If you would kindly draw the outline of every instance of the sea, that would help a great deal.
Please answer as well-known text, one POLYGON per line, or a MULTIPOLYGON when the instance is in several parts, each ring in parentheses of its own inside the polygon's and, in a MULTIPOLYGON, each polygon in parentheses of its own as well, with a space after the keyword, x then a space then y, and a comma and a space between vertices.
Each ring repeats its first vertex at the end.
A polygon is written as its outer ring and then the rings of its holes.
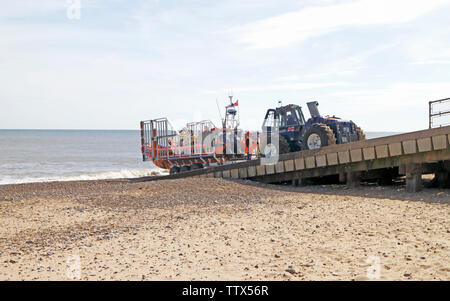
MULTIPOLYGON (((167 171, 157 167, 151 162, 143 162, 140 147, 140 130, 0 130, 0 185, 39 182, 88 180, 107 179, 130 178, 167 174, 167 171)), ((369 132, 365 134, 368 139, 392 135, 396 133, 378 132, 369 132)))
POLYGON ((133 178, 152 175, 165 174, 164 170, 158 168, 151 162, 143 162, 140 147, 140 130, 0 130, 0 185, 7 184, 58 181, 92 180, 101 179, 133 178))

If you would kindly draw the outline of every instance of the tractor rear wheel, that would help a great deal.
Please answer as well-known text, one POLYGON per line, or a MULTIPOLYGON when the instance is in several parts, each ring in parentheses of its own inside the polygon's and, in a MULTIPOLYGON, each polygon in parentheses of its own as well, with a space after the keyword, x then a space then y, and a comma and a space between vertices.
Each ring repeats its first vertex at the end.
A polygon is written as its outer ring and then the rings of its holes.
POLYGON ((325 146, 336 144, 336 139, 334 134, 331 128, 325 124, 315 123, 308 129, 306 131, 303 137, 302 146, 302 150, 309 150, 318 149, 325 146))
POLYGON ((356 126, 356 131, 358 136, 358 140, 366 140, 366 136, 363 130, 358 126, 356 126))

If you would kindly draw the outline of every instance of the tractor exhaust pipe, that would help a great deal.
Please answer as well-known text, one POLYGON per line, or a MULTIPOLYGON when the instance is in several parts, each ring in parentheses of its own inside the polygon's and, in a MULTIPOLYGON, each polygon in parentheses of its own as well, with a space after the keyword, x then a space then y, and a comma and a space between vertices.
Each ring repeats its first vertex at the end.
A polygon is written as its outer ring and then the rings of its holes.
POLYGON ((312 118, 319 117, 320 117, 320 114, 318 108, 319 103, 316 101, 312 101, 314 102, 308 102, 307 105, 310 112, 312 118))

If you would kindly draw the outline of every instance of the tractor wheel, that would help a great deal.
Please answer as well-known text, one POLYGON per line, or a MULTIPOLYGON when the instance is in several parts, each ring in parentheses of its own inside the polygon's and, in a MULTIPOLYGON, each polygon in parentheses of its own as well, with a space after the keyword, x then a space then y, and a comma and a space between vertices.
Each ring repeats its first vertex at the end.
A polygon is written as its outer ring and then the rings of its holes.
POLYGON ((278 153, 282 154, 289 153, 290 151, 290 146, 288 142, 285 137, 281 136, 279 138, 279 148, 280 152, 278 153))
POLYGON ((269 143, 265 142, 260 145, 264 145, 264 149, 262 150, 262 154, 267 158, 273 157, 277 155, 282 154, 288 153, 290 152, 290 148, 289 144, 285 138, 279 135, 279 139, 278 150, 276 148, 274 144, 273 143, 269 143))
POLYGON ((302 150, 307 150, 318 149, 325 146, 336 144, 336 139, 333 132, 331 128, 325 124, 315 123, 308 129, 306 131, 303 137, 302 146, 302 150))
POLYGON ((356 131, 358 136, 358 140, 366 140, 366 136, 363 130, 358 126, 356 126, 356 131))
POLYGON ((170 175, 175 174, 180 172, 180 167, 176 166, 172 166, 170 169, 169 173, 170 175))

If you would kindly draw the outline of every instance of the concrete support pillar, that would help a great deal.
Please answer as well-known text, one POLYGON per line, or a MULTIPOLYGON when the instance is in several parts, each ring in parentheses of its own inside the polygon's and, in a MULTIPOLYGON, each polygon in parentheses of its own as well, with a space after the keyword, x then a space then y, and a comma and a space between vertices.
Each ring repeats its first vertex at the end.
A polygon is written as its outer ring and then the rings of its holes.
POLYGON ((405 166, 406 182, 406 188, 408 192, 417 192, 422 190, 423 189, 422 176, 422 168, 421 164, 409 164, 405 166))
POLYGON ((295 186, 302 187, 303 187, 307 185, 307 183, 305 179, 303 178, 301 173, 299 172, 297 175, 297 179, 296 183, 297 185, 295 186))
POLYGON ((436 172, 435 175, 435 180, 437 180, 438 186, 440 188, 450 188, 450 161, 443 161, 442 164, 441 169, 436 172))
POLYGON ((339 175, 339 183, 341 184, 345 184, 346 182, 346 173, 342 172, 340 172, 339 175))
POLYGON ((360 179, 361 173, 359 172, 347 172, 346 175, 346 184, 348 188, 355 188, 359 186, 360 186, 360 179))
POLYGON ((450 174, 448 171, 442 170, 444 171, 440 171, 436 172, 435 176, 437 181, 440 188, 449 188, 450 186, 450 174))
POLYGON ((298 186, 299 180, 299 174, 294 172, 292 178, 292 186, 298 186))

